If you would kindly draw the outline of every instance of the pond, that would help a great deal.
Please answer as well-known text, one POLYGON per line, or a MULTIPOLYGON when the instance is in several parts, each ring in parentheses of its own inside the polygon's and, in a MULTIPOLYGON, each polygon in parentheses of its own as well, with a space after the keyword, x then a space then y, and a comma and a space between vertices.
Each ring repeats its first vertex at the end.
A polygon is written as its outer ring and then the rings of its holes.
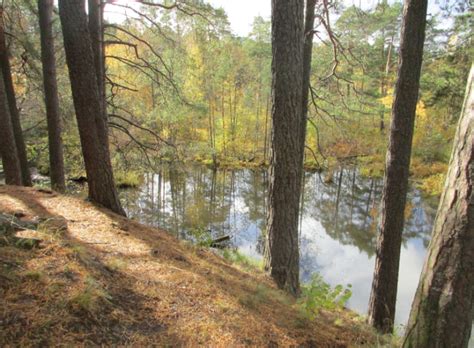
MULTIPOLYGON (((147 224, 167 229, 181 238, 192 239, 193 231, 208 230, 215 237, 230 234, 232 243, 241 253, 254 258, 262 258, 263 246, 262 232, 265 227, 267 174, 265 170, 214 170, 201 166, 163 167, 159 172, 146 175, 143 186, 139 189, 121 191, 121 199, 129 216, 147 224)), ((382 180, 362 177, 355 167, 338 168, 331 176, 332 181, 324 174, 305 172, 300 219, 300 272, 302 282, 307 282, 316 271, 331 285, 352 284, 353 295, 348 303, 349 307, 362 314, 366 314, 372 281, 376 240, 376 219, 383 185, 382 180)), ((418 282, 436 211, 437 201, 424 198, 417 189, 411 187, 406 210, 406 220, 401 257, 396 322, 401 325, 407 321, 412 301, 418 282)))

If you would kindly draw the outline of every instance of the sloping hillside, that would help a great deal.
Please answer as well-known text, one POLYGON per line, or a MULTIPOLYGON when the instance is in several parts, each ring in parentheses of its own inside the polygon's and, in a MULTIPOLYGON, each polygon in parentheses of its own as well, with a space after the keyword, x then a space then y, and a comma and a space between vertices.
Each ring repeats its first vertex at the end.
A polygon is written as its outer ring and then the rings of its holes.
POLYGON ((44 190, 0 185, 0 212, 4 217, 11 216, 15 224, 21 224, 26 230, 18 232, 16 236, 42 239, 40 248, 20 248, 16 243, 4 242, 0 249, 0 345, 73 345, 77 344, 187 346, 301 346, 334 347, 374 345, 374 336, 348 310, 331 313, 321 312, 315 321, 306 320, 292 299, 276 289, 267 277, 257 271, 248 272, 235 266, 209 250, 187 244, 160 230, 147 227, 99 208, 79 199, 44 190))

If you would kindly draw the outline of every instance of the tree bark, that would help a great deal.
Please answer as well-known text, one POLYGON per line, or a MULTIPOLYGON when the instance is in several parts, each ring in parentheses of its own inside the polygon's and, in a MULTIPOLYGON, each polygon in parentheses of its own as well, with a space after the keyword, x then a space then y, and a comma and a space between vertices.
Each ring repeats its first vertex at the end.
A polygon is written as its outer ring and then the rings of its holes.
POLYGON ((437 347, 468 347, 474 315, 474 196, 472 189, 474 177, 474 65, 470 72, 462 114, 459 121, 448 173, 433 229, 432 239, 413 304, 403 346, 420 348, 437 347))
POLYGON ((300 292, 299 282, 298 216, 302 174, 302 160, 300 135, 301 131, 303 88, 303 55, 304 33, 303 29, 304 13, 304 0, 289 1, 285 0, 272 0, 272 88, 273 94, 272 117, 273 121, 267 227, 267 238, 265 251, 266 263, 266 268, 279 287, 294 295, 300 292))
POLYGON ((103 24, 103 9, 102 0, 88 0, 88 24, 94 58, 94 64, 97 77, 98 87, 104 114, 106 117, 105 81, 105 62, 104 47, 103 43, 104 39, 103 24))
POLYGON ((11 124, 15 141, 18 161, 19 159, 21 174, 21 185, 30 186, 32 185, 28 164, 24 139, 21 124, 19 111, 17 107, 13 81, 12 79, 8 48, 7 49, 5 34, 4 30, 3 7, 4 6, 0 5, 0 63, 3 77, 4 89, 7 99, 7 106, 9 110, 9 114, 11 119, 11 124))
POLYGON ((49 154, 51 186, 54 190, 62 192, 65 190, 64 164, 63 155, 63 144, 61 136, 62 130, 62 125, 59 108, 58 91, 56 73, 56 64, 54 48, 54 40, 52 26, 53 0, 38 0, 38 7, 41 43, 41 54, 43 73, 44 94, 48 129, 49 154))
POLYGON ((315 11, 316 0, 306 0, 305 20, 304 37, 303 62, 303 89, 302 114, 301 133, 300 137, 301 143, 300 145, 301 149, 301 154, 303 157, 302 161, 304 162, 304 151, 305 145, 307 124, 309 95, 310 89, 311 68, 313 44, 315 11))
MULTIPOLYGON (((105 85, 105 62, 104 47, 103 43, 104 39, 103 24, 103 9, 102 0, 88 0, 88 25, 94 59, 94 63, 97 80, 101 109, 101 114, 104 122, 107 124, 108 120, 105 85)), ((109 152, 108 133, 108 127, 100 127, 99 132, 100 139, 109 152)))
POLYGON ((20 164, 17 154, 17 152, 10 115, 8 107, 8 103, 3 80, 3 74, 0 68, 0 154, 2 158, 2 161, 5 178, 5 183, 9 185, 21 185, 22 182, 20 164))
POLYGON ((267 162, 268 142, 268 120, 269 112, 270 96, 267 96, 265 113, 265 117, 264 134, 264 141, 263 162, 264 166, 267 162))
POLYGON ((88 181, 89 191, 89 198, 93 201, 102 205, 121 215, 125 215, 120 203, 115 186, 111 163, 108 148, 108 144, 104 144, 99 135, 108 133, 104 129, 107 125, 103 117, 98 88, 97 77, 94 67, 94 58, 87 23, 84 0, 59 0, 59 10, 62 27, 66 57, 71 83, 72 93, 88 181))
POLYGON ((392 109, 392 122, 390 132, 389 147, 387 153, 386 166, 379 224, 379 231, 374 276, 369 306, 369 323, 382 333, 392 332, 395 314, 400 253, 406 200, 414 124, 417 103, 425 33, 427 5, 427 0, 405 0, 401 38, 398 77, 392 109))

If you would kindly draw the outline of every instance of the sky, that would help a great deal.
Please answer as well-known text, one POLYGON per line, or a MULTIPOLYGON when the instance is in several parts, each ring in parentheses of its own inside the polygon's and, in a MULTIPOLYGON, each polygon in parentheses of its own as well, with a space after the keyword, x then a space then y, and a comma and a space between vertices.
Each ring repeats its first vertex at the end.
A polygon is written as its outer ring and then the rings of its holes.
MULTIPOLYGON (((259 16, 269 19, 271 14, 271 0, 207 0, 214 7, 222 7, 228 16, 231 26, 233 32, 240 36, 245 36, 250 32, 254 17, 259 16)), ((120 7, 107 5, 104 16, 108 20, 115 22, 120 22, 126 18, 123 14, 126 10, 120 7)), ((135 7, 133 3, 137 0, 114 0, 118 3, 130 5, 135 7)), ((132 12, 128 11, 128 14, 133 16, 132 12)))
MULTIPOLYGON (((256 16, 261 16, 266 19, 270 19, 271 11, 271 0, 206 0, 214 7, 222 7, 228 16, 232 31, 239 36, 245 36, 250 32, 253 21, 256 16)), ((105 18, 113 22, 122 22, 126 17, 122 14, 126 11, 121 7, 106 5, 105 18)), ((121 4, 125 4, 133 6, 136 0, 116 0, 117 3, 121 4)), ((129 10, 128 15, 134 15, 129 10)), ((159 0, 153 0, 156 2, 162 2, 159 0)))
MULTIPOLYGON (((266 19, 270 19, 271 11, 271 0, 207 0, 215 7, 222 7, 227 14, 233 31, 237 36, 247 36, 251 30, 251 28, 253 21, 256 16, 261 16, 266 19)), ((365 9, 375 6, 379 0, 343 0, 345 6, 358 5, 365 9)), ((124 11, 116 7, 113 9, 109 7, 106 11, 105 15, 107 19, 117 22, 123 21, 123 17, 117 13, 124 11)), ((433 13, 437 11, 437 7, 432 1, 429 7, 429 12, 433 13)), ((115 0, 118 2, 126 3, 130 4, 134 0, 115 0)), ((389 2, 393 2, 393 0, 389 0, 389 2)))
MULTIPOLYGON (((206 0, 215 7, 222 7, 228 16, 231 27, 234 33, 239 36, 247 36, 250 32, 253 21, 256 16, 261 16, 266 19, 270 19, 271 13, 271 0, 206 0)), ((106 18, 115 22, 119 22, 125 18, 119 13, 124 11, 119 8, 107 7, 105 14, 106 18)), ((349 6, 355 3, 358 5, 361 3, 363 7, 371 7, 380 0, 344 0, 344 3, 349 6)), ((120 3, 131 3, 135 0, 115 0, 120 3)))
POLYGON ((215 7, 222 7, 227 14, 233 31, 236 34, 240 36, 245 36, 250 32, 254 17, 259 16, 269 19, 271 14, 271 0, 208 0, 215 7))
MULTIPOLYGON (((215 7, 222 7, 227 14, 234 33, 240 36, 245 36, 250 32, 254 17, 261 16, 266 19, 270 19, 271 11, 271 0, 207 0, 215 7)), ((360 6, 365 9, 373 7, 379 0, 343 0, 344 4, 347 6, 355 5, 360 6)))

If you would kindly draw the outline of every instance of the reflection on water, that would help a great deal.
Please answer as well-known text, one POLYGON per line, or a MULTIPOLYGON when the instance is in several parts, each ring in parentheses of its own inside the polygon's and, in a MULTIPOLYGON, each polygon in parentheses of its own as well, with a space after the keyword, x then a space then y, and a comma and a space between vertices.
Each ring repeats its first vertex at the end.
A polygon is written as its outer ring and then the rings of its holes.
MULTIPOLYGON (((184 238, 189 237, 189 231, 196 229, 209 229, 215 237, 222 235, 231 235, 233 243, 241 252, 252 257, 261 258, 263 250, 262 231, 265 227, 265 205, 267 174, 262 170, 222 170, 216 171, 200 166, 181 168, 163 168, 159 173, 146 175, 144 184, 140 190, 129 190, 121 192, 123 203, 130 217, 134 217, 142 222, 167 229, 184 238)), ((308 281, 314 272, 318 272, 331 284, 353 284, 353 295, 348 304, 352 309, 364 314, 367 309, 373 272, 376 237, 376 220, 382 187, 382 180, 364 178, 359 175, 356 168, 341 168, 333 174, 333 183, 326 184, 323 176, 316 173, 306 173, 304 178, 303 199, 301 203, 300 228, 301 277, 303 282, 308 281)), ((418 281, 435 214, 435 204, 425 201, 417 190, 411 189, 405 214, 407 219, 404 235, 400 271, 396 322, 401 323, 406 322, 413 297, 418 281)))

